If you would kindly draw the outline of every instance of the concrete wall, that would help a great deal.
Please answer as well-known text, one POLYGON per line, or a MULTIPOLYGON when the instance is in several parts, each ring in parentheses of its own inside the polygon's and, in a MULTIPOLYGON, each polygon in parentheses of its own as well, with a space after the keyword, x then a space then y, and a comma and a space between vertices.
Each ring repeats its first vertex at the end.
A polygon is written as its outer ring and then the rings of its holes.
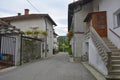
POLYGON ((73 45, 74 49, 73 47, 74 50, 73 54, 74 52, 74 57, 81 57, 81 56, 83 52, 83 40, 85 39, 82 39, 84 31, 85 33, 86 31, 86 23, 83 22, 88 13, 92 12, 93 8, 92 10, 92 3, 90 3, 88 4, 83 6, 81 10, 77 12, 75 12, 74 16, 74 20, 73 24, 74 22, 73 27, 74 25, 73 29, 74 27, 73 32, 79 32, 76 34, 74 34, 73 38, 74 36, 73 43, 74 43, 73 45))
POLYGON ((75 34, 74 37, 73 41, 74 45, 73 43, 74 47, 74 57, 81 57, 82 53, 82 47, 83 49, 82 44, 82 38, 80 38, 84 35, 80 34, 75 34))
POLYGON ((37 27, 41 30, 44 30, 45 32, 46 28, 45 22, 44 18, 40 18, 42 19, 30 19, 30 20, 28 19, 26 20, 27 19, 23 20, 12 21, 11 24, 15 26, 17 27, 15 28, 18 28, 22 30, 23 31, 32 30, 32 28, 37 27))
POLYGON ((109 74, 108 73, 106 66, 104 64, 103 59, 102 61, 101 57, 98 52, 97 49, 94 44, 91 38, 89 40, 89 63, 94 67, 100 72, 105 75, 109 74))
POLYGON ((58 46, 57 37, 54 37, 54 49, 57 50, 58 50, 58 46))
POLYGON ((16 44, 15 48, 16 46, 15 53, 16 53, 15 56, 15 65, 20 65, 20 55, 21 43, 21 37, 19 36, 14 36, 16 39, 16 44))
POLYGON ((120 1, 120 0, 101 0, 97 1, 99 0, 94 0, 94 5, 93 3, 94 11, 98 11, 97 9, 94 9, 98 6, 99 6, 99 11, 100 11, 107 11, 107 21, 108 33, 108 37, 119 49, 120 47, 119 39, 120 41, 120 39, 116 37, 115 39, 114 36, 115 38, 114 34, 113 34, 109 31, 109 27, 111 29, 120 36, 120 27, 119 27, 115 29, 113 28, 116 27, 115 22, 116 22, 115 19, 115 15, 114 15, 116 11, 118 11, 120 8, 120 3, 119 5, 120 1))
MULTIPOLYGON (((109 32, 109 36, 110 34, 109 38, 120 50, 120 38, 119 38, 110 31, 109 32)), ((119 31, 120 31, 120 30, 119 29, 119 31)))
POLYGON ((47 38, 48 50, 48 54, 47 55, 48 57, 53 55, 54 42, 53 27, 53 26, 47 19, 47 31, 48 33, 47 38))
POLYGON ((75 16, 74 19, 75 17, 74 28, 74 32, 85 32, 86 28, 85 30, 86 25, 87 24, 83 22, 88 13, 92 12, 93 11, 92 4, 93 3, 89 3, 89 4, 83 6, 81 10, 78 12, 76 12, 74 16, 75 16))

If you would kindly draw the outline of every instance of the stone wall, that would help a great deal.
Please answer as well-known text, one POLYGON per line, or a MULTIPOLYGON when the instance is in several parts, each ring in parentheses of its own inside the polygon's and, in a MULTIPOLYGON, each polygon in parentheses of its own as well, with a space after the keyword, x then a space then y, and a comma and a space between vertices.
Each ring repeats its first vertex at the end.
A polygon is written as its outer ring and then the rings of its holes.
POLYGON ((41 57, 41 41, 36 40, 32 39, 22 38, 22 63, 26 63, 30 62, 34 60, 40 59, 41 57))

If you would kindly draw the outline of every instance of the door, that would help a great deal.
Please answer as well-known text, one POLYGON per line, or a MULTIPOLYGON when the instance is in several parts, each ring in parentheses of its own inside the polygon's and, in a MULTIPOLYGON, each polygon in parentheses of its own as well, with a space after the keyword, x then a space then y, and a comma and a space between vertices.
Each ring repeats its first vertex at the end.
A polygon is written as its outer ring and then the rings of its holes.
POLYGON ((102 11, 104 12, 95 12, 92 14, 92 18, 93 22, 92 20, 93 26, 97 32, 101 37, 107 37, 107 24, 106 15, 106 11, 102 11))

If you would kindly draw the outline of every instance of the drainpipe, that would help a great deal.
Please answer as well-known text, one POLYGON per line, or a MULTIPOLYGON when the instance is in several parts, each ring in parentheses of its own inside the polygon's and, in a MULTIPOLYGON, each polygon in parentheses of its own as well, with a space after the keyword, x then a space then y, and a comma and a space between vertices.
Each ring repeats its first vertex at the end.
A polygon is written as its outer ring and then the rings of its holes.
POLYGON ((22 55, 23 57, 22 52, 22 45, 23 47, 22 42, 23 42, 22 39, 23 41, 22 34, 20 34, 21 41, 20 46, 20 65, 22 65, 22 55))
POLYGON ((74 58, 76 55, 76 50, 75 46, 76 42, 75 44, 76 39, 75 41, 75 35, 73 35, 73 50, 74 54, 73 53, 74 58))
MULTIPOLYGON (((48 49, 47 40, 47 35, 45 38, 45 57, 47 57, 47 47, 48 49)), ((45 17, 44 16, 45 23, 46 33, 47 31, 47 21, 45 17)))

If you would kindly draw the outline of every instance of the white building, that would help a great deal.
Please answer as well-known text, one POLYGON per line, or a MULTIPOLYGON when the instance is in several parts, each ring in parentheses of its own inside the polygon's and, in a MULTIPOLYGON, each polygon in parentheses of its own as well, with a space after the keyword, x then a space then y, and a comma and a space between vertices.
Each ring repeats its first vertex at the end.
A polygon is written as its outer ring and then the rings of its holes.
POLYGON ((80 0, 69 4, 68 15, 68 30, 72 30, 74 34, 71 40, 71 42, 74 58, 78 57, 82 60, 85 60, 86 56, 88 56, 88 62, 93 66, 100 72, 108 78, 111 77, 111 78, 115 77, 115 78, 119 76, 120 72, 120 68, 119 64, 120 60, 120 31, 119 33, 120 27, 120 4, 119 6, 120 1, 118 0, 80 0), (113 77, 111 76, 112 74, 113 76, 113 77))
POLYGON ((57 38, 58 34, 55 33, 55 30, 54 33, 54 53, 57 53, 58 51, 58 43, 57 38))
POLYGON ((81 37, 84 35, 85 30, 86 31, 85 27, 85 23, 83 21, 86 16, 89 12, 93 12, 92 11, 91 5, 92 7, 91 3, 86 5, 87 6, 83 6, 82 8, 81 3, 81 1, 76 1, 76 2, 69 4, 68 19, 68 32, 71 28, 74 34, 73 37, 71 44, 73 43, 73 47, 72 45, 73 49, 74 57, 81 57, 82 53, 83 53, 82 48, 82 41, 81 43, 82 39, 81 37), (90 7, 87 7, 88 6, 90 7))
POLYGON ((16 16, 5 17, 1 18, 3 20, 9 23, 14 26, 15 26, 25 32, 25 31, 32 30, 32 28, 36 28, 41 31, 46 31, 48 34, 44 45, 45 49, 45 55, 43 56, 47 57, 52 56, 53 52, 53 38, 54 40, 53 31, 53 27, 57 25, 56 24, 48 14, 29 14, 29 9, 25 9, 24 14, 25 15, 21 15, 21 13, 17 13, 19 14, 16 16))

